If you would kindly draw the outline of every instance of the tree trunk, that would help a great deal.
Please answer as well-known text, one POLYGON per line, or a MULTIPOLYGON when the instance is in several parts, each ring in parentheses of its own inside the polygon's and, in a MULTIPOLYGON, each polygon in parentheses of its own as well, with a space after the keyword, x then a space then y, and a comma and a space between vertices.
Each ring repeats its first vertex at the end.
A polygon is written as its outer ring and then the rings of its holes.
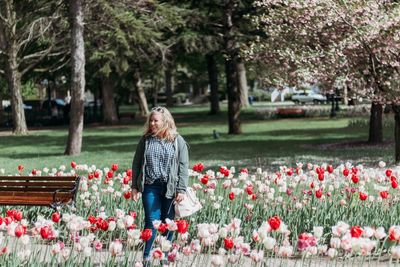
POLYGON ((236 63, 237 69, 238 81, 240 97, 240 104, 242 108, 248 107, 249 106, 248 95, 248 88, 246 75, 246 71, 244 63, 242 59, 240 58, 238 58, 236 63))
POLYGON ((71 82, 71 107, 68 139, 65 154, 68 155, 79 155, 81 151, 84 117, 84 100, 85 78, 85 57, 83 31, 84 29, 83 19, 84 17, 82 7, 82 0, 69 0, 69 7, 71 26, 71 82))
POLYGON ((368 143, 373 144, 378 144, 383 142, 383 132, 382 117, 383 109, 382 104, 375 102, 374 101, 371 105, 370 125, 369 130, 369 136, 368 143))
MULTIPOLYGON (((22 97, 21 92, 21 74, 19 70, 18 61, 17 59, 18 55, 17 40, 15 39, 16 31, 16 27, 8 27, 8 31, 6 35, 5 27, 0 27, 2 31, 0 40, 2 38, 1 46, 6 49, 8 57, 6 57, 5 64, 5 70, 8 86, 9 91, 11 94, 12 118, 13 120, 13 133, 19 135, 23 135, 28 133, 23 105, 22 97), (5 39, 9 39, 6 42, 5 39)), ((16 21, 15 13, 13 11, 11 18, 11 23, 16 21)))
POLYGON ((228 104, 228 113, 229 129, 228 134, 241 134, 240 108, 240 99, 238 82, 237 75, 237 70, 236 63, 230 59, 225 62, 227 82, 228 104))
POLYGON ((343 89, 343 104, 346 106, 348 106, 349 102, 348 104, 349 101, 348 100, 348 88, 346 84, 343 89))
POLYGON ((138 99, 138 103, 140 108, 141 114, 141 116, 147 116, 149 112, 147 100, 142 82, 141 77, 139 70, 135 70, 134 75, 134 81, 136 92, 138 99))
POLYGON ((220 110, 219 103, 218 80, 218 76, 217 65, 214 54, 207 54, 206 56, 208 73, 210 88, 210 114, 213 115, 217 114, 220 110))
POLYGON ((166 102, 166 106, 169 107, 173 106, 173 81, 172 70, 172 66, 171 64, 167 64, 167 65, 165 68, 164 75, 165 73, 165 84, 166 102))
POLYGON ((224 48, 226 55, 225 64, 226 82, 228 98, 228 115, 229 127, 228 134, 241 134, 240 107, 241 109, 239 82, 238 69, 239 71, 238 65, 239 53, 237 40, 235 40, 235 34, 233 28, 232 14, 235 7, 235 1, 228 1, 224 9, 224 48))
POLYGON ((103 122, 107 125, 113 125, 118 123, 119 119, 118 120, 117 110, 114 98, 114 85, 111 80, 110 77, 105 77, 105 76, 101 78, 101 86, 103 103, 102 107, 103 113, 103 122))
POLYGON ((24 135, 28 133, 25 116, 25 112, 23 106, 21 91, 21 78, 20 74, 16 68, 12 70, 7 72, 7 77, 9 90, 11 93, 11 105, 12 109, 13 129, 13 134, 20 135, 24 135))
POLYGON ((395 160, 396 164, 399 164, 400 162, 400 105, 397 105, 393 104, 393 107, 395 119, 395 127, 394 131, 395 143, 395 160))
POLYGON ((153 96, 153 102, 151 104, 154 106, 152 107, 158 106, 158 97, 159 89, 161 82, 160 83, 157 79, 153 78, 153 84, 152 82, 153 90, 152 94, 153 96))

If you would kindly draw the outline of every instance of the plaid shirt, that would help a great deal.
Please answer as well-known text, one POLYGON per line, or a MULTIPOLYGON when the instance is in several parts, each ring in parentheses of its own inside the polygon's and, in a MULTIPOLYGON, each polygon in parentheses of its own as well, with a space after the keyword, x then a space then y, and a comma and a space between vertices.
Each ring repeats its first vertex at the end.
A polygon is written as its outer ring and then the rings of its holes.
POLYGON ((165 182, 167 181, 171 166, 171 163, 174 157, 174 148, 173 143, 165 140, 161 140, 155 137, 150 136, 148 140, 148 148, 145 157, 146 157, 145 178, 145 184, 152 184, 155 180, 160 179, 165 182))

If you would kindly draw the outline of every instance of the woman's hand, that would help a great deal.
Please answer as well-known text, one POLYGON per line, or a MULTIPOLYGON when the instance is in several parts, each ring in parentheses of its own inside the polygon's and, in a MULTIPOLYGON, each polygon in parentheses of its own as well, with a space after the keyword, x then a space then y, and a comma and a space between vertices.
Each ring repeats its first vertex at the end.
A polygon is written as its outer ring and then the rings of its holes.
POLYGON ((133 201, 137 202, 139 199, 140 194, 138 190, 136 189, 132 189, 132 192, 131 197, 133 201))
POLYGON ((178 203, 182 201, 185 197, 185 194, 183 193, 177 193, 175 199, 176 202, 178 203))

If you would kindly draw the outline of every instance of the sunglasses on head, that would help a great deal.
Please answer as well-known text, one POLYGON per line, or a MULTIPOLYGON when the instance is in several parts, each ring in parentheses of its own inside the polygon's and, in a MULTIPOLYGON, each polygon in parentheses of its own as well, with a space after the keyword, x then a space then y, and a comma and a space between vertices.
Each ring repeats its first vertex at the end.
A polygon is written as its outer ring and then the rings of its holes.
POLYGON ((153 111, 164 113, 164 108, 162 107, 154 107, 150 110, 153 111))

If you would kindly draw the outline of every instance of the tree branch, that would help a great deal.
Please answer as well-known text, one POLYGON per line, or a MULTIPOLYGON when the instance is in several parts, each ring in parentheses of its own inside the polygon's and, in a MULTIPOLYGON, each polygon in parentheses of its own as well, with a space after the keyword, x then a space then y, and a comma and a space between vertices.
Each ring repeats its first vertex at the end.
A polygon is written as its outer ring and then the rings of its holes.
MULTIPOLYGON (((63 68, 64 67, 68 64, 70 63, 70 59, 65 60, 61 65, 58 65, 53 68, 52 67, 46 68, 37 68, 33 69, 33 71, 43 73, 43 72, 47 72, 51 73, 63 68)), ((64 58, 59 61, 63 61, 65 58, 64 56, 64 58)))
POLYGON ((39 18, 32 22, 28 28, 27 32, 26 32, 21 35, 21 39, 24 39, 20 41, 19 40, 17 48, 17 52, 19 52, 22 47, 23 47, 31 41, 38 38, 39 36, 43 36, 43 35, 50 27, 53 23, 53 20, 50 20, 46 26, 42 29, 40 31, 39 30, 35 36, 34 34, 34 30, 36 25, 43 21, 45 21, 45 18, 39 18))

